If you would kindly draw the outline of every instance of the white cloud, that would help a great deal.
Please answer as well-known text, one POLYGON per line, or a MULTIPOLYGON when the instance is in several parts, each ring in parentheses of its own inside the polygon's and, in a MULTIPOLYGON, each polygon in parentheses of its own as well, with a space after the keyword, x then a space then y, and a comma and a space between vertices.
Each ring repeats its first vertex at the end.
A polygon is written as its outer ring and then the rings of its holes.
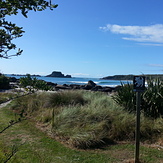
POLYGON ((154 67, 163 67, 163 64, 149 64, 149 66, 154 67))
POLYGON ((151 46, 163 46, 163 44, 155 43, 139 43, 140 45, 151 46))
POLYGON ((90 74, 78 73, 71 73, 72 76, 90 76, 90 74))
MULTIPOLYGON (((162 44, 163 42, 163 24, 157 24, 149 26, 127 26, 113 25, 109 24, 104 27, 100 27, 100 29, 105 31, 109 31, 113 33, 120 34, 130 35, 132 37, 123 37, 122 39, 126 40, 130 40, 140 42, 150 42, 162 44)), ((157 45, 158 47, 158 44, 157 45)))

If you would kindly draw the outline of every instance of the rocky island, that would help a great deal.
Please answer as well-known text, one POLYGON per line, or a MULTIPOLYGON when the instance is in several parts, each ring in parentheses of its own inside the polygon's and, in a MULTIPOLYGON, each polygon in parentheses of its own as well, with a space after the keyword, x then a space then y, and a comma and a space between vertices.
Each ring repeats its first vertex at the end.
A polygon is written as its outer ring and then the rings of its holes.
POLYGON ((58 71, 53 71, 51 74, 46 76, 46 77, 50 77, 63 78, 72 78, 71 75, 65 75, 58 71))

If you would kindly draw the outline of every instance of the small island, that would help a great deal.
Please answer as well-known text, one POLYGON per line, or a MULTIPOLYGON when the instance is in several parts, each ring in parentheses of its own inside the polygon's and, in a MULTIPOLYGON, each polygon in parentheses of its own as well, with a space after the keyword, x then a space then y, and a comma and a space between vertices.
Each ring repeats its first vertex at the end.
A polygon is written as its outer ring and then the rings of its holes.
POLYGON ((50 77, 63 78, 72 78, 71 75, 65 75, 58 71, 53 71, 51 74, 46 76, 46 77, 50 77))

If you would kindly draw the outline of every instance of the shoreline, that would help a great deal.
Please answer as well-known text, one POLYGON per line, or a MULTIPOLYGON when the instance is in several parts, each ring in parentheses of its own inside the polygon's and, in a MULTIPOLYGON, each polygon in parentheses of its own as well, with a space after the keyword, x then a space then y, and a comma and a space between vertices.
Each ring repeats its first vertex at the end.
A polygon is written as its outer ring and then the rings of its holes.
MULTIPOLYGON (((125 80, 112 80, 114 79, 109 80, 105 80, 97 78, 78 78, 80 77, 64 78, 51 77, 47 77, 41 76, 42 77, 31 76, 33 78, 37 78, 35 79, 46 81, 44 82, 49 82, 54 83, 59 85, 63 85, 65 84, 69 85, 72 84, 83 85, 87 84, 89 80, 91 80, 98 85, 104 87, 115 87, 121 85, 121 82, 125 84, 130 83, 133 81, 125 80)), ((19 79, 22 77, 27 77, 25 76, 16 76, 6 75, 7 77, 19 79)))
MULTIPOLYGON (((81 90, 98 91, 102 92, 111 93, 116 92, 121 86, 122 85, 108 86, 103 86, 96 84, 97 83, 91 80, 86 81, 88 82, 84 82, 84 84, 76 84, 78 83, 72 84, 74 83, 70 84, 59 84, 51 82, 48 82, 44 80, 42 81, 46 82, 47 86, 50 86, 52 91, 69 90, 81 90)), ((18 79, 14 77, 10 77, 10 85, 11 89, 14 88, 12 89, 16 88, 14 89, 20 89, 21 92, 21 85, 20 87, 19 79, 18 79)))

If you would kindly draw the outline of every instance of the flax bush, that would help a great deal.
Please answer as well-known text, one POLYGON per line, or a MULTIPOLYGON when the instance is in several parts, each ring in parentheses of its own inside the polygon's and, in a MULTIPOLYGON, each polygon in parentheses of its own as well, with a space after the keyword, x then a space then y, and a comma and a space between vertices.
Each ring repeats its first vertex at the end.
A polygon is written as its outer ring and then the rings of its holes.
POLYGON ((126 110, 131 113, 131 112, 135 112, 136 108, 135 106, 136 104, 136 96, 134 91, 133 93, 133 85, 129 83, 127 84, 125 84, 121 83, 121 89, 118 90, 116 95, 111 97, 113 98, 113 100, 118 104, 121 106, 123 106, 125 109, 126 110))
MULTIPOLYGON (((147 86, 144 93, 142 93, 141 100, 141 110, 144 115, 148 117, 151 117, 155 119, 160 117, 163 116, 163 81, 162 81, 159 79, 148 79, 147 82, 147 86)), ((135 112, 136 108, 136 96, 134 91, 133 93, 133 85, 131 84, 126 84, 125 86, 123 83, 121 89, 117 91, 117 92, 113 98, 114 101, 121 106, 125 108, 124 109, 130 112, 135 112)))
POLYGON ((148 87, 144 93, 142 99, 143 97, 142 104, 142 108, 144 112, 145 115, 150 117, 157 118, 161 116, 163 116, 163 81, 160 80, 160 79, 157 79, 153 80, 149 80, 147 81, 148 87))

